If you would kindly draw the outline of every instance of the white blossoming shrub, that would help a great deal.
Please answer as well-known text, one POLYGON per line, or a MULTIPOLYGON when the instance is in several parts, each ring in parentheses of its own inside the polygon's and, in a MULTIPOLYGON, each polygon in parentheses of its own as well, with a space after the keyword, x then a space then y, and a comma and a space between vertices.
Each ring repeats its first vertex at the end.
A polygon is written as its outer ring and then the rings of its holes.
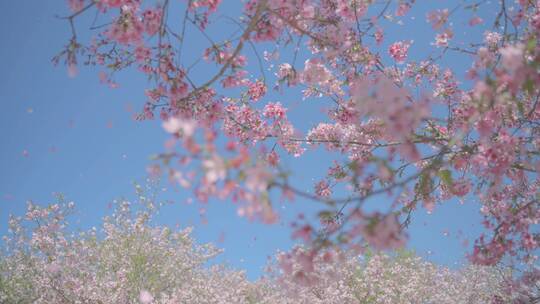
POLYGON ((143 291, 160 303, 245 303, 252 287, 245 278, 243 272, 235 272, 220 266, 207 269, 202 266, 220 251, 211 245, 195 245, 190 235, 191 228, 175 231, 165 227, 151 226, 149 222, 154 212, 152 203, 135 213, 129 201, 121 201, 111 217, 104 218, 102 230, 103 236, 94 229, 79 233, 69 232, 65 216, 72 211, 72 206, 55 204, 45 208, 30 204, 25 218, 11 218, 9 223, 12 235, 5 239, 6 249, 0 265, 0 303, 137 303, 148 298, 143 291))
POLYGON ((104 218, 101 230, 93 229, 78 233, 69 229, 66 217, 73 212, 73 203, 62 203, 41 207, 30 203, 24 218, 11 216, 9 224, 11 235, 4 237, 4 248, 0 265, 0 303, 96 303, 101 304, 120 303, 165 304, 196 303, 340 303, 375 303, 379 304, 422 303, 430 304, 481 303, 507 303, 510 299, 503 289, 504 277, 509 273, 498 271, 492 267, 469 266, 459 271, 450 270, 424 261, 410 253, 399 252, 391 255, 368 253, 360 257, 348 253, 324 252, 311 257, 308 250, 298 248, 289 253, 278 253, 275 261, 269 265, 267 275, 256 282, 249 282, 242 271, 234 271, 222 265, 205 266, 220 251, 211 245, 196 245, 190 235, 191 229, 172 230, 166 227, 152 225, 152 218, 158 208, 152 203, 145 203, 143 207, 120 200, 112 215, 104 218))
POLYGON ((408 252, 400 251, 391 256, 380 253, 374 254, 368 253, 360 257, 343 254, 335 255, 327 253, 314 258, 314 269, 309 272, 302 272, 301 262, 292 266, 293 270, 289 274, 281 272, 275 272, 268 284, 275 284, 279 299, 285 299, 278 303, 333 303, 392 304, 423 303, 427 304, 484 303, 499 303, 495 301, 504 300, 504 304, 510 299, 504 292, 504 277, 509 273, 502 273, 491 267, 486 267, 470 265, 460 270, 456 271, 427 262, 408 252))

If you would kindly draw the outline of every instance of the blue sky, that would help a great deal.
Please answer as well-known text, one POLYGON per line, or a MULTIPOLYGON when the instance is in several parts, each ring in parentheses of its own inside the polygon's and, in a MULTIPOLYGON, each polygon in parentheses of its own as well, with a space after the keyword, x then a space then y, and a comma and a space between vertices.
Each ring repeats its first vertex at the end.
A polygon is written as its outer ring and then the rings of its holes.
MULTIPOLYGON (((54 202, 54 193, 63 193, 68 199, 76 202, 78 213, 71 221, 83 228, 99 225, 101 216, 107 214, 109 201, 119 197, 134 198, 134 182, 144 183, 151 155, 162 151, 167 135, 156 121, 137 122, 132 119, 133 111, 140 110, 144 102, 144 89, 148 83, 137 73, 124 73, 117 79, 121 87, 113 90, 99 83, 97 69, 80 66, 77 78, 69 78, 64 66, 53 67, 51 59, 69 39, 68 23, 53 16, 67 13, 65 1, 0 1, 0 8, 5 15, 0 21, 0 62, 2 69, 0 73, 0 125, 2 145, 0 154, 0 235, 7 232, 7 219, 9 214, 23 215, 27 199, 42 204, 54 202)), ((195 226, 195 237, 200 242, 216 242, 223 233, 225 239, 217 245, 226 250, 218 261, 228 261, 233 267, 245 269, 251 279, 260 276, 267 257, 279 249, 287 249, 293 244, 287 225, 265 226, 236 217, 235 206, 228 202, 211 202, 208 207, 208 225, 201 224, 199 213, 200 205, 184 203, 192 195, 165 182, 160 185, 160 199, 176 201, 165 209, 159 217, 159 223, 171 225, 195 226)), ((432 216, 420 209, 415 215, 409 232, 410 238, 409 246, 420 255, 438 263, 451 266, 464 261, 465 248, 461 245, 465 237, 471 240, 479 234, 479 205, 474 202, 459 203, 452 201, 438 207, 432 216), (459 235, 459 230, 464 231, 464 237, 459 235)), ((405 25, 391 27, 386 42, 412 35, 415 42, 411 48, 411 56, 423 54, 424 46, 433 40, 433 32, 424 20, 425 13, 434 8, 435 2, 450 7, 458 1, 417 1, 417 7, 412 14, 416 19, 404 18, 405 25)), ((313 152, 301 160, 286 159, 301 187, 310 188, 312 173, 320 174, 327 169, 316 166, 324 154, 313 152)), ((317 114, 294 111, 301 101, 290 101, 291 96, 275 96, 291 108, 292 121, 302 117, 307 127, 316 120, 317 114)), ((447 63, 461 67, 456 71, 463 73, 470 64, 465 58, 451 55, 447 63)), ((294 204, 278 207, 293 210, 309 208, 312 203, 297 199, 294 204)), ((478 38, 484 29, 474 29, 468 36, 478 38)), ((195 45, 206 43, 194 35, 191 42, 195 45)), ((464 22, 455 27, 463 30, 468 19, 458 18, 464 22)), ((225 11, 235 17, 234 6, 225 11)), ((203 68, 197 72, 203 74, 208 71, 203 68)), ((189 45, 183 49, 189 54, 189 45)))

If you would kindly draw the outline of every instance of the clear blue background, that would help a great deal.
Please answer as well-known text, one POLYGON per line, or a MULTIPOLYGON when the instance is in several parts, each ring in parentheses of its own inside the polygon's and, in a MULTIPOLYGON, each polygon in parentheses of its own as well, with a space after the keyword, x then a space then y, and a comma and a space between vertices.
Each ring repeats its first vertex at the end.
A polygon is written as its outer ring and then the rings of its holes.
MULTIPOLYGON (((163 144, 168 137, 157 121, 136 122, 132 118, 133 112, 142 109, 146 81, 136 72, 122 74, 118 79, 121 87, 113 90, 99 83, 97 69, 79 66, 79 76, 70 79, 64 66, 53 67, 51 59, 69 39, 70 31, 67 23, 53 16, 69 14, 63 1, 0 1, 3 17, 0 21, 0 105, 1 148, 0 153, 0 234, 6 234, 8 214, 23 215, 27 199, 43 205, 54 201, 54 193, 63 193, 68 199, 76 202, 78 213, 73 219, 80 228, 99 226, 101 217, 109 212, 108 205, 111 200, 120 197, 135 198, 133 182, 144 183, 150 155, 164 151, 163 144)), ((195 226, 195 237, 200 242, 217 242, 225 251, 218 261, 226 261, 236 268, 245 269, 250 279, 259 278, 267 258, 277 250, 290 248, 293 244, 287 222, 273 226, 261 225, 236 216, 235 206, 228 202, 213 202, 208 206, 208 224, 201 224, 199 212, 201 205, 184 203, 192 194, 164 182, 160 185, 160 199, 176 201, 159 216, 159 223, 170 225, 195 226)), ((413 217, 413 223, 409 231, 410 238, 409 247, 420 255, 443 265, 453 266, 465 262, 464 255, 471 248, 461 245, 465 239, 473 240, 479 233, 479 204, 472 202, 460 203, 452 201, 438 207, 432 216, 420 209, 413 217)), ((414 38, 411 57, 425 55, 429 43, 433 41, 434 32, 425 21, 425 14, 436 7, 453 7, 458 1, 417 1, 415 8, 403 21, 404 25, 389 26, 385 44, 381 49, 382 54, 390 41, 414 38)), ((295 172, 294 183, 303 189, 312 189, 312 173, 322 175, 328 167, 318 167, 320 154, 309 151, 302 160, 286 162, 295 172)), ((292 121, 302 116, 306 125, 312 125, 317 119, 316 114, 306 116, 295 108, 302 109, 300 99, 294 102, 283 96, 279 100, 291 109, 292 121)), ((484 29, 480 27, 470 30, 466 24, 471 14, 456 18, 463 24, 455 24, 457 37, 467 31, 468 37, 479 38, 484 29)), ((466 68, 470 67, 470 57, 449 55, 446 64, 459 67, 456 71, 461 79, 466 68)), ((282 206, 284 212, 309 208, 313 203, 297 199, 295 203, 282 206)), ((229 16, 238 16, 238 3, 224 10, 229 16)), ((494 14, 488 10, 483 12, 485 20, 494 14)), ((189 42, 183 52, 190 53, 189 42)), ((78 31, 85 32, 85 27, 81 26, 78 31)), ((203 68, 198 72, 203 74, 207 71, 203 68)))

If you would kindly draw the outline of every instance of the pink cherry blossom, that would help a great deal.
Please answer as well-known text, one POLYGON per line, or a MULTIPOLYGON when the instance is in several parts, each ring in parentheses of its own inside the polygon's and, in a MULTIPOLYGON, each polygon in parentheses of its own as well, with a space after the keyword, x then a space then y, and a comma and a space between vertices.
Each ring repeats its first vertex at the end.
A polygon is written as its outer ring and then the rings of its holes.
POLYGON ((442 27, 448 20, 449 14, 449 10, 447 9, 438 9, 436 10, 428 13, 427 15, 427 19, 429 23, 431 23, 432 27, 437 30, 438 29, 442 27))
POLYGON ((161 24, 161 18, 162 10, 158 8, 159 9, 151 9, 145 10, 142 14, 143 20, 144 30, 147 34, 151 36, 157 33, 161 24))
MULTIPOLYGON (((215 198, 234 202, 238 215, 270 224, 288 216, 276 205, 293 199, 312 202, 318 206, 306 211, 306 219, 293 228, 294 237, 304 240, 306 248, 282 256, 285 270, 280 281, 307 293, 294 295, 293 303, 347 303, 372 301, 368 293, 360 295, 345 287, 331 290, 328 277, 333 270, 317 263, 326 249, 365 249, 366 243, 379 250, 405 246, 407 220, 415 220, 414 212, 444 212, 439 206, 453 200, 479 203, 483 233, 469 237, 477 238, 469 257, 475 264, 494 265, 510 259, 523 263, 529 277, 536 278, 532 266, 539 243, 536 226, 540 218, 537 202, 540 140, 538 131, 540 80, 537 63, 540 59, 538 36, 540 32, 539 3, 524 0, 501 2, 485 1, 448 8, 438 2, 427 15, 431 37, 415 43, 414 56, 409 56, 412 34, 407 27, 424 11, 418 1, 304 1, 251 0, 231 8, 216 0, 182 1, 180 10, 167 1, 159 6, 137 0, 70 1, 69 32, 74 34, 53 62, 65 62, 73 77, 77 65, 99 66, 102 82, 116 87, 115 76, 131 70, 147 79, 146 98, 134 115, 137 120, 160 119, 169 137, 165 150, 149 168, 161 168, 173 183, 192 191, 195 201, 205 203, 215 198), (296 166, 316 154, 321 176, 309 176, 314 173, 296 166), (103 26, 81 29, 78 20, 96 14, 103 26), (381 51, 380 44, 394 35, 393 26, 403 26, 396 39, 381 51), (378 213, 368 212, 366 201, 388 207, 378 213), (318 233, 322 219, 338 219, 318 233), (483 21, 475 12, 498 12, 494 14, 482 14, 483 21)), ((407 302, 467 303, 460 293, 442 299, 417 296, 407 302)), ((511 291, 495 295, 503 299, 469 297, 480 303, 507 303, 506 294, 518 300, 516 287, 507 286, 511 291)), ((55 248, 40 229, 33 244, 48 254, 55 248)), ((379 255, 367 273, 377 279, 388 261, 379 255)), ((509 285, 531 290, 526 274, 514 276, 509 285)), ((137 285, 135 293, 146 287, 157 301, 164 297, 155 286, 137 285)), ((137 293, 117 298, 115 302, 137 302, 137 293)), ((168 294, 168 303, 188 302, 178 294, 168 294)), ((45 216, 46 212, 31 210, 31 217, 45 216)), ((328 264, 340 259, 334 252, 328 264)), ((46 228, 56 233, 59 227, 51 225, 46 228)), ((392 303, 391 291, 388 297, 380 301, 392 303)), ((129 274, 119 272, 120 280, 129 274)))
POLYGON ((399 63, 403 63, 406 60, 409 47, 410 47, 410 43, 408 42, 399 41, 394 43, 390 46, 388 51, 390 55, 395 61, 399 63))
POLYGON ((189 119, 182 119, 177 117, 173 117, 163 122, 162 127, 169 133, 174 134, 181 133, 182 136, 191 137, 194 133, 196 129, 196 121, 189 119))
POLYGON ((507 46, 504 48, 500 49, 500 53, 502 57, 502 66, 507 69, 511 73, 512 73, 520 69, 523 65, 523 56, 524 46, 519 44, 517 45, 507 46))
POLYGON ((141 304, 151 304, 154 299, 151 293, 145 290, 142 290, 140 293, 139 300, 141 304))
POLYGON ((73 12, 77 12, 84 8, 84 4, 85 6, 84 0, 68 0, 68 4, 70 8, 73 12))
POLYGON ((266 94, 266 87, 262 81, 256 81, 255 83, 251 83, 249 86, 248 95, 249 95, 251 100, 253 101, 257 101, 261 98, 266 94))

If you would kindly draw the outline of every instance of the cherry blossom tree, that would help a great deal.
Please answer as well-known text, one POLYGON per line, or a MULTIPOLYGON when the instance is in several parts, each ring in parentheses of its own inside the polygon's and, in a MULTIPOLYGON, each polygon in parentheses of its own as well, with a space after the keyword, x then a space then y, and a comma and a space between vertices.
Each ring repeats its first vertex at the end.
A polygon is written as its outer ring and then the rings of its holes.
POLYGON ((272 224, 281 217, 275 205, 281 200, 305 199, 321 203, 317 213, 320 223, 307 220, 294 223, 293 237, 303 239, 309 247, 308 262, 329 248, 362 249, 367 244, 376 249, 400 248, 407 240, 406 228, 418 208, 436 212, 437 205, 456 198, 480 203, 485 233, 477 237, 469 259, 477 265, 495 265, 506 259, 521 262, 533 278, 539 241, 539 148, 540 46, 540 2, 527 0, 455 1, 447 8, 436 9, 423 16, 435 33, 430 45, 418 45, 402 32, 399 40, 389 41, 386 28, 401 21, 423 2, 411 0, 246 0, 232 17, 219 0, 148 1, 136 0, 68 0, 71 13, 63 17, 70 26, 72 36, 65 48, 53 60, 65 62, 71 76, 81 64, 99 67, 101 81, 116 87, 115 75, 124 70, 136 71, 150 79, 139 120, 162 119, 164 130, 172 136, 156 161, 171 182, 192 190, 200 203, 215 198, 235 201, 240 216, 272 224), (320 164, 322 177, 313 184, 313 191, 304 191, 282 160, 305 156, 323 148, 327 156, 320 164), (299 92, 304 100, 294 104, 296 112, 315 108, 325 112, 309 125, 288 106, 299 92), (467 28, 483 27, 485 35, 465 40, 455 26, 466 18, 467 28), (91 40, 81 39, 79 19, 92 15, 91 40), (444 60, 451 55, 469 63, 466 73, 444 60), (365 208, 366 202, 375 199, 386 203, 380 212, 365 208), (205 44, 197 43, 187 40, 188 34, 199 35, 205 44), (487 20, 479 15, 482 10, 495 11, 487 20), (421 54, 409 55, 414 48, 421 54), (196 70, 204 65, 204 73, 196 70))
MULTIPOLYGON (((508 274, 503 274, 492 267, 478 266, 469 266, 458 271, 453 271, 424 261, 409 253, 402 252, 392 257, 382 254, 364 254, 361 258, 345 254, 334 256, 328 253, 320 255, 315 259, 314 268, 311 272, 300 272, 278 273, 271 284, 277 285, 278 295, 291 298, 289 302, 277 301, 273 303, 386 303, 390 304, 399 303, 497 303, 497 301, 509 302, 513 299, 530 299, 518 293, 512 294, 507 292, 504 281, 508 274)), ((287 267, 302 269, 303 264, 299 261, 287 267)), ((282 254, 278 256, 280 263, 284 263, 286 254, 282 254)))
POLYGON ((5 303, 206 303, 244 303, 255 292, 254 288, 246 279, 243 272, 231 270, 220 264, 206 269, 204 264, 221 252, 211 244, 201 245, 195 244, 191 236, 191 228, 176 230, 161 226, 152 226, 150 222, 160 206, 147 200, 143 204, 117 200, 114 213, 104 218, 100 231, 95 228, 77 233, 69 230, 67 216, 73 212, 74 203, 56 203, 43 208, 29 202, 25 218, 12 217, 9 223, 12 236, 3 238, 8 245, 0 263, 0 302, 5 303))
MULTIPOLYGON (((102 227, 75 232, 67 221, 74 216, 74 203, 61 201, 42 207, 29 201, 25 217, 12 216, 9 222, 11 233, 3 238, 6 243, 0 264, 0 302, 5 303, 127 303, 158 304, 199 303, 444 303, 507 303, 511 300, 528 301, 536 294, 525 293, 519 289, 508 290, 505 281, 511 278, 510 270, 491 266, 469 266, 460 270, 449 270, 424 261, 410 253, 402 251, 392 256, 367 252, 360 256, 351 251, 335 252, 321 252, 308 264, 305 259, 290 260, 290 253, 278 253, 267 269, 267 275, 255 282, 247 281, 243 271, 233 270, 221 264, 204 265, 220 252, 210 244, 197 245, 190 235, 191 228, 177 229, 155 225, 153 219, 162 205, 146 199, 133 202, 116 200, 112 215, 104 217, 102 227), (309 272, 294 271, 305 267, 313 267, 309 272)), ((310 253, 303 248, 298 247, 299 257, 310 253)))

